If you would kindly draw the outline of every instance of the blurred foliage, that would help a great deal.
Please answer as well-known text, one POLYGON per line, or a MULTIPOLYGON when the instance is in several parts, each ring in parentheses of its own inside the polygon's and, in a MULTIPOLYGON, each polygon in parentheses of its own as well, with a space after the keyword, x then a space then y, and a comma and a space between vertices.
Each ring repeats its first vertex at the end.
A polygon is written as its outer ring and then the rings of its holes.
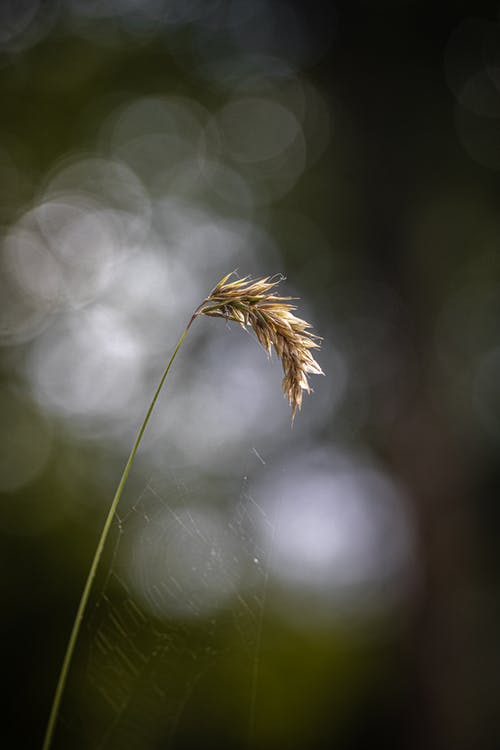
POLYGON ((276 362, 271 368, 251 340, 215 321, 196 321, 160 402, 129 484, 80 642, 54 747, 113 748, 255 747, 416 748, 498 748, 498 574, 500 399, 500 159, 500 30, 497 4, 490 2, 297 2, 77 0, 5 2, 0 9, 0 301, 1 387, 0 522, 7 696, 3 740, 7 747, 40 747, 63 651, 100 528, 138 425, 166 359, 191 312, 221 276, 234 268, 260 276, 283 271, 304 315, 326 339, 319 359, 326 372, 291 429, 276 362))

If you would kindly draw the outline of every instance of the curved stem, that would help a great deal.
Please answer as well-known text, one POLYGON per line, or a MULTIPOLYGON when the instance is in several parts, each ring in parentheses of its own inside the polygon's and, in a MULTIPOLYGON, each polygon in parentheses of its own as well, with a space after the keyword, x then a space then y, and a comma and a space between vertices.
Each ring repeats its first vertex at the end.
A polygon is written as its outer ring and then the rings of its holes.
POLYGON ((49 750, 51 745, 62 699, 74 651, 94 580, 102 554, 122 492, 140 443, 161 390, 174 360, 184 340, 191 325, 197 316, 199 307, 197 308, 181 336, 161 378, 129 456, 111 504, 86 581, 72 628, 55 692, 47 727, 42 750, 49 750))

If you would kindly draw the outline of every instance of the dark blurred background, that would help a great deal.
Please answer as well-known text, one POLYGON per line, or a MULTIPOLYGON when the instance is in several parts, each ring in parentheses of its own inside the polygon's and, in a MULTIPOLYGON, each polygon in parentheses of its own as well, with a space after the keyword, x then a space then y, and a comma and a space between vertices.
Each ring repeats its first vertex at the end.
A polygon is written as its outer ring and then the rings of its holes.
POLYGON ((191 312, 224 273, 285 274, 284 291, 300 297, 299 311, 325 339, 318 358, 325 371, 292 427, 280 390, 280 371, 249 337, 217 320, 198 320, 187 337, 143 443, 109 540, 69 679, 54 747, 150 750, 193 747, 304 748, 492 749, 500 746, 499 554, 500 420, 500 28, 497 2, 382 0, 301 3, 278 0, 3 0, 0 6, 0 308, 2 453, 0 460, 4 705, 2 747, 40 747, 72 620, 115 486, 160 374, 191 312))

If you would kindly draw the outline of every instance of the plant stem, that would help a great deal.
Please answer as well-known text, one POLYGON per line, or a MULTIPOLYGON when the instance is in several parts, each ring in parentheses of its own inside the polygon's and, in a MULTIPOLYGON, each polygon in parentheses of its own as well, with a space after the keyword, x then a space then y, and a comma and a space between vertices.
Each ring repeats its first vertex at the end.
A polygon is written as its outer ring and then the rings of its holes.
POLYGON ((124 469, 113 499, 96 549, 83 591, 73 625, 56 688, 48 722, 42 750, 49 750, 51 745, 62 699, 74 651, 94 580, 102 554, 122 492, 140 443, 153 410, 167 376, 174 360, 187 334, 190 327, 197 315, 198 307, 181 336, 163 374, 146 414, 124 469))

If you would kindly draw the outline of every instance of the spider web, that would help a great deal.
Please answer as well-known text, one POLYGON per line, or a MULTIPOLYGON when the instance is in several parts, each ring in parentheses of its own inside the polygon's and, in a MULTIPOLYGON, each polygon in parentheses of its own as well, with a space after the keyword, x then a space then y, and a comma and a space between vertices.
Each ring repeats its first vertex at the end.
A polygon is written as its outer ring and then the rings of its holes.
POLYGON ((247 477, 197 478, 186 470, 151 477, 138 498, 131 503, 124 499, 115 517, 108 549, 110 557, 84 624, 84 655, 79 659, 72 680, 76 687, 76 706, 68 700, 59 734, 61 745, 100 750, 155 750, 199 745, 202 738, 235 746, 253 747, 258 697, 259 669, 269 575, 270 544, 262 539, 272 539, 276 522, 252 495, 253 479, 268 469, 256 449, 252 449, 252 481, 247 477), (186 579, 182 570, 184 549, 189 548, 191 568, 186 579), (150 553, 155 561, 155 574, 150 577, 144 561, 150 553), (206 591, 215 586, 215 601, 206 600, 206 591), (212 513, 219 521, 215 529, 207 522, 212 513), (261 531, 263 523, 268 529, 264 536, 261 531))

